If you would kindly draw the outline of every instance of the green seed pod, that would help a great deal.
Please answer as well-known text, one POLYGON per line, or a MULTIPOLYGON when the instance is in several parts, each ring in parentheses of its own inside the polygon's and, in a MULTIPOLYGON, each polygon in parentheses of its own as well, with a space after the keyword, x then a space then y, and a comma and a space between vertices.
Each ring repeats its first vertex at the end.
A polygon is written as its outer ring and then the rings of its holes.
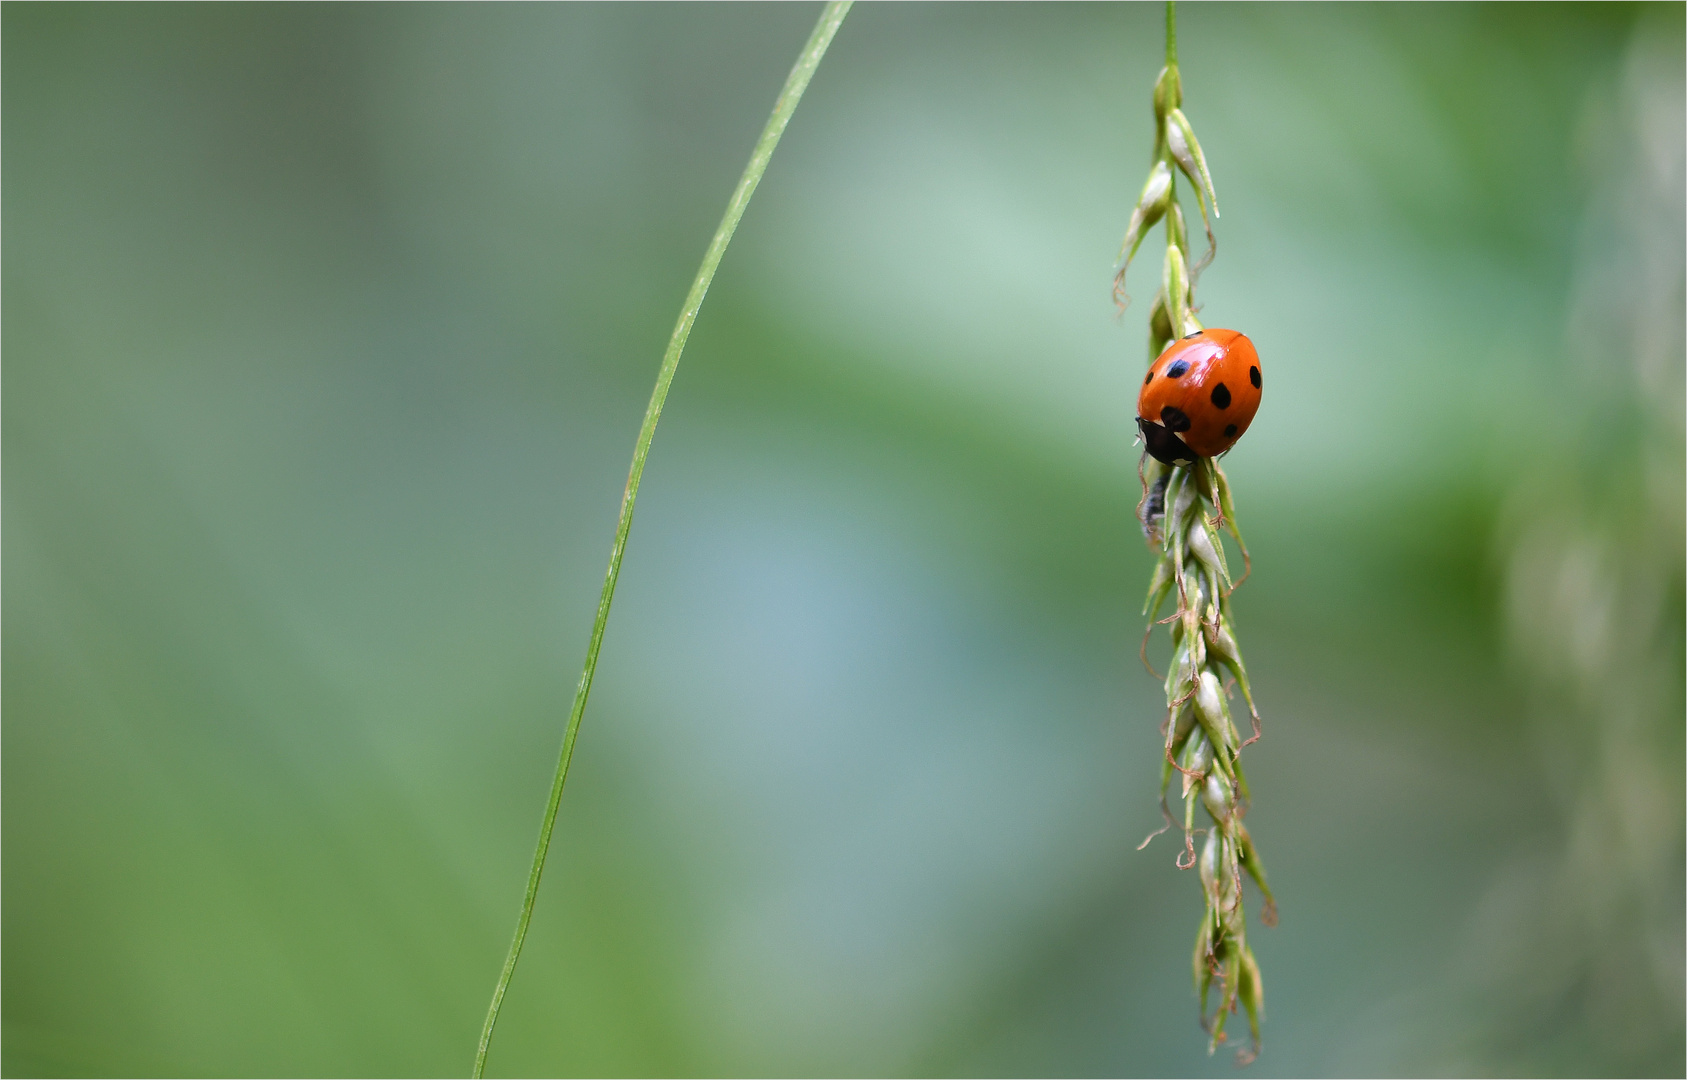
POLYGON ((1203 919, 1197 933, 1192 964, 1195 987, 1201 1001, 1203 1014, 1209 990, 1212 974, 1211 951, 1211 920, 1203 919))
POLYGON ((1184 580, 1184 592, 1177 625, 1179 640, 1187 641, 1192 663, 1198 668, 1206 667, 1207 659, 1204 639, 1199 630, 1198 610, 1203 593, 1203 584, 1199 574, 1187 574, 1184 580))
POLYGON ((1238 978, 1237 995, 1248 1017, 1252 1046, 1237 1051, 1237 1065, 1249 1065, 1257 1056, 1260 1045, 1260 1023, 1263 1013, 1263 986, 1258 966, 1250 949, 1244 949, 1241 954, 1238 978))
POLYGON ((1212 764, 1213 756, 1212 746, 1207 738, 1201 736, 1191 740, 1181 765, 1183 790, 1185 796, 1193 785, 1201 781, 1212 764))
POLYGON ((1188 691, 1194 685, 1197 674, 1202 668, 1191 658, 1189 647, 1191 643, 1187 638, 1174 649, 1172 664, 1167 674, 1166 685, 1168 700, 1178 700, 1189 696, 1188 691))
POLYGON ((1227 664, 1232 674, 1236 679, 1248 709, 1253 733, 1248 742, 1261 736, 1262 732, 1262 719, 1252 698, 1248 680, 1245 669, 1239 661, 1234 664, 1227 664))
POLYGON ((1225 474, 1215 460, 1209 463, 1216 480, 1216 484, 1219 497, 1219 508, 1227 529, 1235 539, 1245 558, 1247 554, 1245 542, 1240 533, 1237 523, 1232 494, 1225 474))
POLYGON ((1149 324, 1149 343, 1148 354, 1150 358, 1157 358, 1171 341, 1173 336, 1165 304, 1165 296, 1162 289, 1156 296, 1150 315, 1149 324))
POLYGON ((1240 665, 1239 651, 1233 636, 1228 629, 1228 620, 1221 616, 1214 622, 1209 622, 1204 625, 1204 632, 1210 652, 1232 667, 1240 665))
POLYGON ((1191 508, 1195 503, 1197 495, 1193 485, 1189 483, 1188 472, 1182 468, 1176 468, 1173 472, 1167 491, 1167 510, 1165 526, 1166 535, 1177 541, 1181 541, 1181 533, 1186 522, 1191 508))
POLYGON ((1154 110, 1158 127, 1164 128, 1169 111, 1179 108, 1182 102, 1180 79, 1179 73, 1175 65, 1169 65, 1161 71, 1155 85, 1153 95, 1154 110))
POLYGON ((1208 774, 1201 793, 1203 803, 1216 822, 1222 825, 1228 822, 1234 811, 1234 793, 1232 787, 1226 780, 1221 770, 1215 769, 1208 774))
POLYGON ((1229 628, 1229 617, 1221 615, 1217 620, 1203 624, 1203 635, 1207 642, 1209 655, 1217 658, 1230 672, 1235 679, 1255 724, 1257 734, 1259 715, 1251 694, 1251 689, 1245 666, 1235 639, 1229 628))
POLYGON ((1218 562, 1218 566, 1224 580, 1226 595, 1233 587, 1232 581, 1228 566, 1228 562, 1226 553, 1218 531, 1222 526, 1222 515, 1205 518, 1218 562))
POLYGON ((1169 204, 1166 215, 1166 231, 1167 243, 1175 246, 1185 252, 1189 251, 1187 226, 1179 203, 1174 198, 1169 204))
POLYGON ((1195 515, 1187 530, 1187 541, 1189 549, 1195 556, 1214 576, 1223 588, 1229 588, 1230 581, 1221 550, 1216 543, 1203 512, 1195 515))
POLYGON ((1192 703, 1186 701, 1176 707, 1168 725, 1168 745, 1175 751, 1182 746, 1189 735, 1195 728, 1197 723, 1192 703))
MULTIPOLYGON (((1199 143, 1187 118, 1180 109, 1173 108, 1167 115, 1166 136, 1168 149, 1180 168, 1196 187, 1198 197, 1211 205, 1212 215, 1215 219, 1221 217, 1217 205, 1211 176, 1199 143)), ((1203 214, 1207 208, 1203 205, 1203 214)))
POLYGON ((1151 619, 1150 610, 1156 612, 1174 583, 1173 575, 1169 561, 1163 558, 1157 562, 1149 587, 1143 608, 1143 614, 1151 619))
POLYGON ((1206 667, 1207 659, 1204 639, 1198 631, 1198 622, 1190 626, 1190 613, 1186 613, 1184 621, 1185 627, 1185 637, 1189 640, 1190 646, 1189 654, 1193 665, 1198 670, 1206 667))
POLYGON ((1227 1040, 1224 1031, 1225 1022, 1229 1014, 1234 1011, 1239 970, 1239 959, 1236 948, 1227 948, 1221 966, 1221 977, 1223 981, 1223 991, 1221 1000, 1215 1012, 1212 1034, 1209 1046, 1209 1055, 1215 1051, 1218 1044, 1227 1040))
MULTIPOLYGON (((1158 161, 1152 168, 1129 221, 1118 259, 1125 267, 1129 265, 1148 230, 1162 218, 1171 202, 1174 175, 1164 161, 1158 161)), ((1122 284, 1123 272, 1122 268, 1118 276, 1122 284)))
POLYGON ((1210 671, 1201 671, 1194 699, 1196 712, 1203 725, 1217 742, 1225 744, 1227 736, 1227 718, 1223 703, 1223 696, 1217 677, 1210 671))
POLYGON ((1215 911, 1219 908, 1219 885, 1218 878, 1220 859, 1220 849, 1218 831, 1214 829, 1209 830, 1198 859, 1198 873, 1210 907, 1215 911))
POLYGON ((1188 272, 1185 257, 1181 248, 1168 244, 1163 270, 1163 284, 1168 300, 1168 314, 1175 337, 1182 337, 1201 330, 1199 323, 1194 321, 1189 310, 1188 289, 1188 272))
POLYGON ((1186 570, 1185 577, 1185 587, 1183 597, 1187 608, 1191 611, 1198 612, 1205 606, 1209 596, 1209 584, 1197 568, 1192 570, 1186 570))
POLYGON ((1184 583, 1183 605, 1180 609, 1177 625, 1179 639, 1191 640, 1191 653, 1197 657, 1200 666, 1205 666, 1205 648, 1199 632, 1198 599, 1203 595, 1201 578, 1198 571, 1185 574, 1184 583))
POLYGON ((1277 921, 1275 900, 1267 881, 1264 868, 1248 830, 1238 823, 1237 829, 1240 864, 1253 880, 1266 900, 1266 906, 1261 916, 1263 922, 1268 926, 1275 925, 1277 921))
POLYGON ((1220 983, 1220 999, 1213 1018, 1212 1037, 1209 1054, 1218 1043, 1226 1041, 1224 1026, 1229 1014, 1235 1011, 1235 992, 1238 963, 1236 942, 1228 938, 1215 942, 1215 954, 1218 959, 1218 970, 1216 976, 1220 983))

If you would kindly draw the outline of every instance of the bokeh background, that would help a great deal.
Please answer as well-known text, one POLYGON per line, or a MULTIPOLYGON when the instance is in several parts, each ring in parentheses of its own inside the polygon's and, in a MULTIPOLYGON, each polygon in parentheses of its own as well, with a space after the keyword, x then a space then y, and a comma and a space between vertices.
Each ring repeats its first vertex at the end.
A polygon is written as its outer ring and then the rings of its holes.
MULTIPOLYGON (((683 294, 816 5, 8 5, 4 7, 4 1072, 9 1075, 463 1075, 508 938, 598 590, 636 425, 683 294)), ((1151 154, 1150 90, 1163 50, 1159 5, 862 5, 844 25, 768 172, 703 310, 657 439, 534 925, 489 1062, 494 1075, 1231 1075, 1230 1055, 1206 1056, 1187 967, 1201 896, 1157 826, 1160 691, 1135 658, 1150 557, 1135 526, 1134 392, 1145 357, 1145 303, 1115 315, 1110 263, 1151 154)), ((1280 927, 1254 932, 1269 1008, 1257 1075, 1683 1074, 1683 5, 1185 5, 1179 25, 1187 108, 1211 160, 1225 218, 1200 296, 1208 323, 1248 331, 1268 373, 1261 416, 1227 461, 1255 566, 1235 605, 1267 727, 1249 754, 1254 829, 1283 907, 1280 927)), ((1155 238, 1134 291, 1153 294, 1155 238)))

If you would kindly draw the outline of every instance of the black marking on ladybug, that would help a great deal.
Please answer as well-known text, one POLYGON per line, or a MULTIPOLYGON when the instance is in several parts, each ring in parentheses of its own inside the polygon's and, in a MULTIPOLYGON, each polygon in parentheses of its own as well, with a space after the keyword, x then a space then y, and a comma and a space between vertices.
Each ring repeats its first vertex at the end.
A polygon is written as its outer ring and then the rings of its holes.
POLYGON ((1249 376, 1252 386, 1257 389, 1260 389, 1262 385, 1260 370, 1257 366, 1250 366, 1249 376))
POLYGON ((1153 374, 1151 369, 1145 376, 1144 385, 1146 385, 1152 380, 1153 374))
POLYGON ((1190 365, 1188 361, 1179 359, 1168 366, 1164 373, 1165 377, 1174 379, 1180 377, 1188 371, 1190 365))
POLYGON ((1158 460, 1169 465, 1194 461, 1197 456, 1177 435, 1160 425, 1137 417, 1137 423, 1149 453, 1158 460))
POLYGON ((1188 340, 1200 336, 1205 330, 1197 330, 1184 336, 1183 340, 1188 340))
POLYGON ((1228 424, 1224 430, 1224 437, 1228 438, 1235 436, 1238 430, 1238 426, 1235 424, 1228 424))
POLYGON ((1189 430, 1191 423, 1190 418, 1182 411, 1174 406, 1168 406, 1162 408, 1160 416, 1162 422, 1167 429, 1173 432, 1181 432, 1189 430))
POLYGON ((1232 400, 1230 392, 1224 383, 1220 382, 1214 386, 1210 396, 1212 403, 1219 409, 1226 409, 1232 400))

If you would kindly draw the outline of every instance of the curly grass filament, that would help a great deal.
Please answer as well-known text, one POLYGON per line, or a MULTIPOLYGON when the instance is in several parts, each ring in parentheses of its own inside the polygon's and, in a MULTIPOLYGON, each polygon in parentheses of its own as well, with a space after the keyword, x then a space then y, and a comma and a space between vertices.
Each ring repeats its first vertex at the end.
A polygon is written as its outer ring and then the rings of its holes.
POLYGON ((494 990, 479 1041, 472 1076, 483 1076, 490 1041, 528 930, 575 743, 588 698, 630 528, 642 472, 662 409, 688 336, 719 263, 795 109, 854 0, 829 0, 787 79, 703 259, 668 343, 636 442, 611 553, 583 667, 566 728, 532 863, 514 938, 494 990))

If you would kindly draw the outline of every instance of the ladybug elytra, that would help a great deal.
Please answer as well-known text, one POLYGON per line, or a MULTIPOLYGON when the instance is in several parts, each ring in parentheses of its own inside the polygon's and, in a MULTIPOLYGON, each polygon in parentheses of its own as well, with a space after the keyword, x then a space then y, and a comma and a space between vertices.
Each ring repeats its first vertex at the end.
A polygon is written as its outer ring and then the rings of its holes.
POLYGON ((1139 393, 1137 423, 1150 455, 1168 464, 1193 461, 1197 457, 1214 457, 1228 450, 1246 431, 1260 405, 1262 381, 1258 356, 1252 342, 1239 331, 1207 328, 1171 344, 1150 367, 1139 393))

